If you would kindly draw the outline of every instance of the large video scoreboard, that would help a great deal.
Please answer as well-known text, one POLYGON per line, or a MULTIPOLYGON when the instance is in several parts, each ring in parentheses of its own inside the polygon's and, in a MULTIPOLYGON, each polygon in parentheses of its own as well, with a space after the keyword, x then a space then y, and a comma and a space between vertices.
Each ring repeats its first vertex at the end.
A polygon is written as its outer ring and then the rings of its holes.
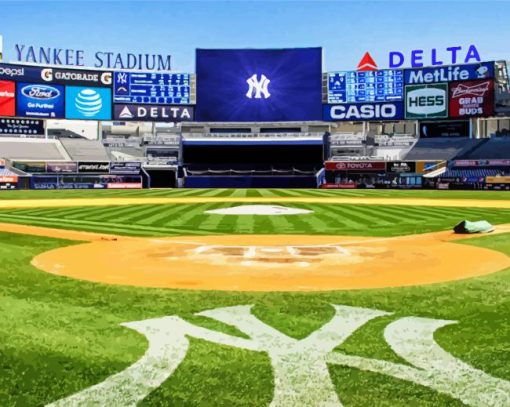
POLYGON ((191 104, 191 75, 180 73, 158 73, 152 72, 148 73, 128 72, 114 72, 114 103, 121 103, 148 104, 191 104))
POLYGON ((335 72, 328 73, 328 103, 350 103, 379 102, 398 101, 403 100, 404 90, 404 75, 403 70, 380 70, 376 71, 357 71, 335 72))

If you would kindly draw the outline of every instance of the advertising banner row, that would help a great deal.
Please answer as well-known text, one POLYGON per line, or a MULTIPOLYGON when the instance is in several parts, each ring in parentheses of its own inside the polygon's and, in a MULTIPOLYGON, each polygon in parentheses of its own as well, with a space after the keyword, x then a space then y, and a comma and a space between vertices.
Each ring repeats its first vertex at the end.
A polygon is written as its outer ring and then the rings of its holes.
POLYGON ((112 104, 112 92, 110 88, 100 87, 68 86, 53 84, 49 85, 37 83, 19 82, 0 80, 0 117, 26 117, 44 119, 108 120, 147 120, 167 122, 193 120, 194 114, 194 107, 188 106, 117 104, 112 104))
POLYGON ((349 161, 329 161, 325 163, 325 169, 328 171, 336 171, 359 172, 363 173, 368 172, 404 173, 417 173, 421 174, 429 172, 437 168, 440 163, 439 161, 391 161, 387 162, 383 161, 367 161, 363 162, 349 161))
POLYGON ((494 79, 441 83, 417 85, 405 85, 404 90, 404 101, 399 101, 376 103, 358 103, 328 104, 323 106, 323 119, 331 121, 401 120, 406 119, 453 119, 490 116, 494 115, 494 79))
POLYGON ((14 167, 22 171, 29 173, 69 174, 76 173, 84 174, 105 173, 121 175, 136 175, 140 174, 141 168, 141 163, 136 161, 130 162, 86 162, 82 161, 78 162, 27 162, 17 161, 13 163, 14 167))

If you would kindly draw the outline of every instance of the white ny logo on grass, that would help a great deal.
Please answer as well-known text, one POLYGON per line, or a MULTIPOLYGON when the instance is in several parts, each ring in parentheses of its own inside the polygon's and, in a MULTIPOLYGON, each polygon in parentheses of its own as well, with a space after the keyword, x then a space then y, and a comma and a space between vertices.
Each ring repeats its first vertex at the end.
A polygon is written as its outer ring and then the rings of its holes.
POLYGON ((149 342, 149 347, 144 356, 125 370, 88 389, 56 402, 50 406, 131 406, 142 400, 173 374, 185 357, 189 346, 188 336, 205 340, 215 343, 269 354, 274 376, 274 396, 270 406, 343 406, 328 373, 328 364, 346 366, 382 374, 423 385, 473 406, 510 406, 510 382, 495 378, 458 360, 444 350, 434 341, 433 334, 437 329, 456 322, 414 317, 402 318, 390 323, 384 331, 384 338, 396 354, 407 361, 409 365, 362 357, 348 355, 332 350, 342 343, 356 330, 374 318, 392 314, 383 311, 349 306, 333 305, 336 314, 330 321, 304 339, 297 340, 287 336, 256 318, 251 312, 251 306, 238 306, 209 310, 197 314, 231 325, 248 335, 250 339, 244 339, 194 325, 176 316, 172 316, 122 324, 146 336, 149 342))
POLYGON ((266 100, 268 98, 271 96, 268 90, 268 88, 270 81, 264 74, 262 74, 259 82, 257 79, 257 74, 253 74, 246 82, 249 84, 249 89, 246 95, 249 99, 253 98, 253 94, 255 93, 254 99, 260 99, 262 94, 266 100))

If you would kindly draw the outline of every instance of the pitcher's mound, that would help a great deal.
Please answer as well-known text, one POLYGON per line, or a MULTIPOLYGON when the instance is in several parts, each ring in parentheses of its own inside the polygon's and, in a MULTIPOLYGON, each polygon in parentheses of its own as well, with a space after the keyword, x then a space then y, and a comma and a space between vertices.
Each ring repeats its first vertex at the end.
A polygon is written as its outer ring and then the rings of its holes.
POLYGON ((204 211, 208 214, 229 215, 288 215, 309 214, 314 212, 310 210, 301 209, 297 208, 292 208, 276 205, 239 205, 241 206, 204 211))

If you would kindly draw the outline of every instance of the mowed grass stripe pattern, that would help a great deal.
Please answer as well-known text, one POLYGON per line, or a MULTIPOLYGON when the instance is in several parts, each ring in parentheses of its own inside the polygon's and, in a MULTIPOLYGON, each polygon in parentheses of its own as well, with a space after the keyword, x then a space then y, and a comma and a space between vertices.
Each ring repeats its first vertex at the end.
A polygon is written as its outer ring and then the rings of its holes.
POLYGON ((407 198, 456 199, 510 200, 510 193, 506 191, 448 191, 426 190, 372 190, 368 189, 348 190, 291 189, 178 189, 146 190, 63 190, 41 191, 20 190, 10 191, 0 191, 0 200, 27 199, 101 198, 142 197, 197 197, 206 196, 229 197, 311 197, 348 197, 371 198, 394 198, 398 197, 407 198))
POLYGON ((380 236, 393 236, 449 229, 463 219, 476 220, 485 219, 494 224, 510 222, 510 210, 502 209, 426 207, 302 204, 293 204, 292 207, 306 209, 314 212, 306 215, 255 216, 251 215, 237 216, 206 214, 207 210, 238 206, 234 203, 144 205, 102 207, 33 209, 16 209, 0 211, 0 221, 70 229, 115 233, 124 235, 145 236, 159 236, 179 234, 253 233, 276 234, 334 234, 380 236))

